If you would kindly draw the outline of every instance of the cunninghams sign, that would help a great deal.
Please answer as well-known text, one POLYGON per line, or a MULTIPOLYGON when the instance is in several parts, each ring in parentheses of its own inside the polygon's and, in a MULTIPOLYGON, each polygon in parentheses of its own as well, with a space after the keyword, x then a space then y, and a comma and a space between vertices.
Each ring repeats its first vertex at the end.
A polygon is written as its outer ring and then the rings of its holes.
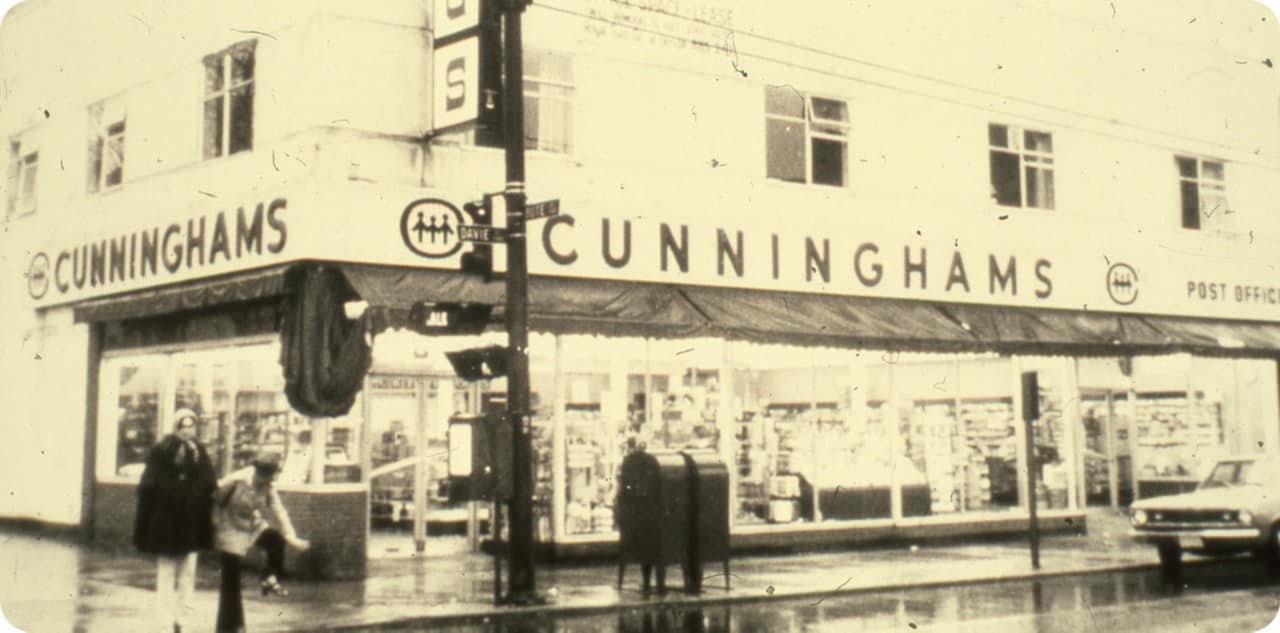
MULTIPOLYGON (((652 209, 643 214, 565 198, 560 215, 531 221, 528 226, 529 271, 541 275, 873 297, 1280 322, 1280 285, 1274 281, 1280 255, 1249 251, 1204 236, 1171 234, 1154 237, 1099 232, 1083 225, 1024 222, 1017 226, 940 221, 922 230, 887 215, 875 222, 819 223, 812 218, 777 217, 772 222, 727 220, 740 214, 707 214, 703 209, 652 209)), ((24 271, 28 293, 38 307, 56 305, 301 260, 343 261, 456 270, 471 244, 459 241, 460 227, 472 221, 458 210, 472 197, 456 192, 384 186, 311 184, 273 192, 228 205, 197 205, 181 215, 130 227, 111 223, 109 214, 99 214, 101 225, 82 237, 37 246, 24 271)), ((505 261, 502 245, 494 245, 494 264, 500 272, 505 261)))
POLYGON ((669 273, 674 277, 711 277, 735 281, 755 279, 802 284, 788 289, 829 291, 837 283, 839 287, 866 290, 881 288, 928 291, 931 283, 948 293, 994 297, 1029 295, 1041 300, 1053 297, 1052 261, 1044 257, 1025 257, 1020 265, 1018 255, 1006 252, 974 254, 955 248, 939 253, 925 246, 889 245, 874 241, 851 242, 807 235, 784 237, 778 233, 759 235, 719 227, 702 231, 702 239, 691 241, 689 224, 656 223, 654 234, 640 236, 629 219, 616 222, 607 217, 599 219, 599 250, 582 253, 568 240, 556 240, 557 226, 575 227, 577 220, 572 216, 550 217, 541 232, 542 254, 554 265, 573 269, 583 256, 595 258, 606 267, 624 273, 630 266, 653 266, 654 260, 641 250, 656 251, 657 272, 669 273), (691 257, 705 274, 692 273, 691 257))
POLYGON ((221 210, 182 221, 147 227, 73 245, 50 252, 37 253, 28 272, 28 288, 32 298, 41 299, 51 293, 57 297, 94 289, 108 290, 142 280, 164 283, 185 273, 207 267, 216 268, 219 263, 229 264, 283 252, 288 240, 288 226, 285 218, 288 202, 286 198, 277 198, 231 211, 221 210))

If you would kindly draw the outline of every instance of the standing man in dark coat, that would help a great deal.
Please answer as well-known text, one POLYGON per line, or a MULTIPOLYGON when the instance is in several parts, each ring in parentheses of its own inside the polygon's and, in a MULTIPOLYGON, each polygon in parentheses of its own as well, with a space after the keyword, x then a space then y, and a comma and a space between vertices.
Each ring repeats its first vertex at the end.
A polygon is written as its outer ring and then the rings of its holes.
POLYGON ((198 551, 212 547, 212 496, 218 484, 208 452, 197 440, 195 412, 183 407, 174 413, 174 431, 160 440, 149 452, 139 488, 133 541, 138 550, 157 556, 156 591, 156 615, 163 631, 181 632, 190 608, 194 587, 198 551))

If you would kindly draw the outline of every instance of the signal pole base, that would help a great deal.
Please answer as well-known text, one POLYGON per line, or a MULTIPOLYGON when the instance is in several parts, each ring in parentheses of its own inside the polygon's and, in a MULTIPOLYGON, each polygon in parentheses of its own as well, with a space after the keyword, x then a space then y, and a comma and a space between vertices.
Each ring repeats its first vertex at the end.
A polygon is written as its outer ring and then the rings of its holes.
POLYGON ((552 599, 544 593, 536 591, 530 592, 512 592, 502 597, 500 604, 506 606, 544 606, 552 603, 552 599))

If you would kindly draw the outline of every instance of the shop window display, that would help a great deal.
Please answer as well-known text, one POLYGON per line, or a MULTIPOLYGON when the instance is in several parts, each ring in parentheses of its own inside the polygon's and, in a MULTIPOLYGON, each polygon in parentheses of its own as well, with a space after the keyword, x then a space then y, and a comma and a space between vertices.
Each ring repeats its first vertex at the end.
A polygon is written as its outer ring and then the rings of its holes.
POLYGON ((616 470, 620 461, 618 429, 623 428, 619 420, 612 419, 615 407, 608 374, 565 374, 564 417, 566 434, 565 453, 565 531, 568 535, 606 533, 613 530, 613 500, 616 495, 616 470))
POLYGON ((107 387, 119 393, 116 399, 115 450, 112 473, 119 476, 140 477, 149 450, 160 436, 160 396, 162 385, 162 367, 156 362, 136 361, 116 364, 114 372, 104 372, 103 381, 109 381, 107 387))
MULTIPOLYGON (((244 473, 259 450, 275 451, 285 457, 280 478, 281 483, 322 483, 311 481, 311 439, 316 423, 291 411, 284 396, 276 345, 258 344, 211 350, 174 351, 160 354, 112 355, 104 358, 101 377, 104 402, 116 402, 114 409, 104 409, 100 426, 100 454, 115 454, 113 470, 100 470, 100 477, 134 479, 140 476, 146 453, 172 422, 165 415, 179 407, 189 408, 198 414, 197 434, 209 451, 219 476, 244 473)), ((324 482, 358 480, 354 458, 358 453, 358 426, 340 417, 321 426, 327 427, 323 458, 324 482)))
POLYGON ((1203 474, 1202 467, 1226 455, 1224 440, 1221 404, 1207 400, 1202 393, 1171 392, 1167 393, 1138 393, 1133 463, 1135 468, 1140 497, 1179 492, 1193 487, 1203 474))

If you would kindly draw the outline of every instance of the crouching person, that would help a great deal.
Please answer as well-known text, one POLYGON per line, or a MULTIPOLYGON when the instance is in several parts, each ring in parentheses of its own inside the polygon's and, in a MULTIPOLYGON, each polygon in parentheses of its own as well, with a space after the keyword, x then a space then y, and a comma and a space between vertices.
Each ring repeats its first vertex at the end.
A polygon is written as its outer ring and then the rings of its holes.
POLYGON ((263 595, 288 595, 279 582, 284 574, 285 545, 301 550, 309 548, 309 542, 297 537, 288 515, 273 484, 280 467, 280 455, 266 452, 256 457, 253 464, 254 472, 251 482, 236 480, 223 484, 215 494, 213 509, 214 542, 221 559, 221 580, 216 628, 219 633, 243 632, 245 627, 241 588, 241 561, 251 547, 258 546, 267 553, 267 565, 261 574, 260 587, 263 595))

